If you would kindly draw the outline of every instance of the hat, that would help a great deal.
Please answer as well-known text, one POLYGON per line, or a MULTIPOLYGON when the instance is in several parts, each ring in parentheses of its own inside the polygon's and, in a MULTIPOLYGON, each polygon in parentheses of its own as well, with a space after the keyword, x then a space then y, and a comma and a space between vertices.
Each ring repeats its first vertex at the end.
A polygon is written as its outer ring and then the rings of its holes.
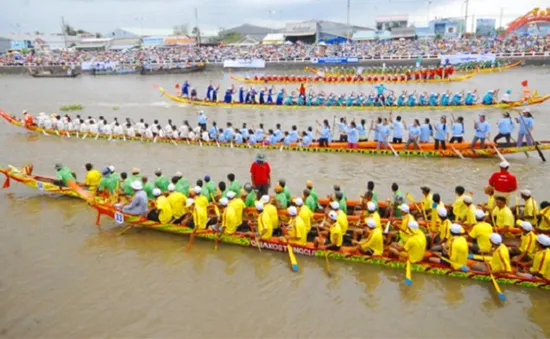
POLYGON ((170 183, 167 188, 169 192, 170 191, 171 192, 175 191, 175 185, 171 183, 170 183))
POLYGON ((376 210, 376 206, 374 202, 370 201, 367 203, 367 207, 368 211, 373 212, 376 210))
POLYGON ((265 155, 261 153, 256 155, 256 160, 259 161, 264 161, 265 159, 265 155))
POLYGON ((262 203, 269 203, 270 201, 270 197, 267 195, 263 195, 260 200, 261 200, 262 203))
POLYGON ((502 161, 501 163, 500 161, 499 167, 502 168, 509 168, 510 166, 510 164, 506 161, 502 161))
POLYGON ((538 235, 537 236, 537 242, 544 246, 550 246, 550 237, 544 234, 540 234, 538 235))
POLYGON ((297 211, 296 207, 292 206, 287 209, 287 210, 290 216, 295 216, 297 215, 297 211))
POLYGON ((162 174, 162 170, 159 168, 157 168, 154 173, 155 174, 162 174))
POLYGON ((502 243, 502 237, 497 233, 492 233, 490 236, 490 240, 493 244, 498 245, 502 243))
POLYGON ((375 228, 376 227, 376 223, 374 219, 372 218, 368 218, 366 222, 367 226, 371 228, 375 228))
POLYGON ((138 168, 133 168, 132 170, 132 174, 139 174, 140 173, 140 169, 138 168))
POLYGON ((406 204, 401 204, 399 207, 400 210, 405 213, 409 213, 410 209, 408 205, 406 204))
POLYGON ((224 197, 225 198, 221 198, 219 201, 219 203, 223 206, 227 206, 229 201, 228 200, 228 199, 224 197))
POLYGON ((483 210, 477 209, 476 208, 475 215, 476 219, 481 220, 484 218, 485 218, 485 212, 483 210))
POLYGON ((445 207, 441 206, 437 208, 437 212, 440 217, 447 217, 447 213, 448 213, 445 207))
POLYGON ((302 198, 297 198, 292 201, 298 206, 302 206, 303 205, 303 201, 302 198))
POLYGON ((204 178, 205 181, 210 181, 211 179, 209 175, 206 175, 204 178))
POLYGON ((469 195, 464 195, 462 198, 462 199, 464 203, 468 203, 471 204, 472 202, 473 201, 471 196, 469 195))
POLYGON ((229 199, 233 199, 236 195, 237 194, 233 191, 229 191, 226 195, 227 198, 229 199))
POLYGON ((338 216, 336 212, 334 211, 330 211, 329 214, 329 218, 332 220, 336 221, 338 216))
POLYGON ((340 207, 339 203, 336 201, 332 201, 330 204, 330 208, 334 210, 338 210, 340 207))
POLYGON ((195 186, 193 190, 195 192, 193 193, 199 194, 201 191, 202 190, 200 186, 195 186))
POLYGON ((283 189, 281 185, 276 185, 275 190, 275 192, 279 193, 283 191, 283 189))
POLYGON ((115 172, 115 167, 113 165, 109 165, 108 168, 112 174, 113 173, 115 172))
POLYGON ((527 221, 523 221, 522 223, 521 221, 521 226, 523 230, 529 232, 533 230, 533 227, 531 223, 527 221))
POLYGON ((256 201, 255 206, 258 211, 262 211, 264 207, 264 204, 260 201, 256 201))
POLYGON ((450 232, 456 234, 461 234, 463 233, 463 229, 461 225, 457 224, 452 224, 450 227, 450 232))
POLYGON ((425 191, 430 192, 431 190, 430 188, 426 186, 423 186, 419 188, 423 191, 425 191))
POLYGON ((520 190, 520 194, 525 196, 530 197, 532 195, 531 191, 527 189, 522 189, 524 190, 520 190))
POLYGON ((131 183, 131 188, 135 190, 139 190, 143 189, 143 185, 142 185, 141 181, 137 180, 131 183))
POLYGON ((415 220, 411 220, 410 222, 409 220, 408 226, 409 228, 414 230, 419 228, 419 224, 415 220))
POLYGON ((22 110, 24 111, 21 113, 26 114, 29 112, 27 110, 22 110))
POLYGON ((152 192, 153 196, 156 196, 157 197, 161 195, 162 191, 158 188, 154 188, 152 192))
POLYGON ((55 163, 55 169, 59 170, 59 169, 63 168, 63 165, 61 163, 57 163, 56 165, 55 163))
POLYGON ((107 175, 111 174, 111 171, 107 168, 106 168, 102 171, 102 175, 104 176, 108 176, 107 175))
POLYGON ((189 207, 193 205, 194 203, 194 199, 190 198, 189 197, 186 201, 186 207, 189 207))
POLYGON ((307 180, 306 183, 306 187, 309 188, 313 187, 313 182, 311 180, 307 180))
POLYGON ((522 112, 523 113, 530 113, 530 109, 528 108, 524 108, 522 112))
POLYGON ((177 177, 182 177, 183 176, 182 172, 178 171, 175 173, 176 178, 177 177))

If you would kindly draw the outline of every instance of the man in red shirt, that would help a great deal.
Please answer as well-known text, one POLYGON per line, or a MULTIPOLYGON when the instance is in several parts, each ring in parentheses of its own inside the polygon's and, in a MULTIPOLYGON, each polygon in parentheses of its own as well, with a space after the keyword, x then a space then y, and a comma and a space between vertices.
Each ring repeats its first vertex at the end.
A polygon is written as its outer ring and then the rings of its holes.
POLYGON ((507 204, 510 200, 509 198, 512 192, 517 191, 517 180, 515 176, 508 172, 510 165, 507 161, 502 161, 499 165, 501 171, 493 173, 489 180, 489 185, 494 188, 495 192, 495 197, 501 196, 506 198, 507 204))
POLYGON ((269 163, 265 162, 265 156, 262 154, 258 154, 256 157, 256 161, 252 163, 250 170, 252 186, 259 192, 258 196, 267 195, 271 183, 270 178, 270 173, 271 171, 269 163))

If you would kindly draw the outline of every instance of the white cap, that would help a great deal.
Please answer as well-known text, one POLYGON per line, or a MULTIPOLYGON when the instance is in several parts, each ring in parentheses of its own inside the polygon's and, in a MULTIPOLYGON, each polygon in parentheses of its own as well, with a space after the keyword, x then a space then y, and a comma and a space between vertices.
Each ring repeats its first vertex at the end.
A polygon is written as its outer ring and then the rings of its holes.
POLYGON ((500 162, 499 166, 501 167, 499 168, 506 168, 510 167, 510 166, 509 162, 505 161, 501 161, 503 162, 500 162))
POLYGON ((440 205, 437 209, 437 212, 440 217, 447 217, 448 212, 447 211, 445 207, 441 206, 440 205))
POLYGON ((498 245, 502 243, 502 237, 497 233, 492 233, 490 236, 490 240, 493 244, 498 245))
POLYGON ((195 186, 193 190, 195 194, 199 194, 201 191, 201 187, 199 186, 195 186))
POLYGON ((528 232, 532 231, 533 229, 533 227, 531 223, 527 221, 523 221, 522 223, 521 221, 521 225, 522 229, 528 232))
POLYGON ((162 192, 159 188, 154 188, 152 192, 153 195, 155 196, 159 196, 163 193, 162 192))
POLYGON ((237 194, 233 191, 229 191, 226 195, 228 199, 233 199, 236 195, 237 194))
POLYGON ((529 113, 530 111, 530 109, 528 108, 524 108, 522 112, 523 113, 529 113))
POLYGON ((178 171, 175 173, 175 176, 179 177, 183 176, 182 172, 178 171))
POLYGON ((476 209, 475 214, 476 219, 482 220, 485 216, 485 212, 484 211, 480 209, 476 209))
POLYGON ((303 205, 303 201, 302 198, 296 198, 295 200, 294 198, 294 202, 297 206, 301 206, 303 205))
POLYGON ((419 224, 415 220, 411 220, 410 222, 409 220, 408 227, 411 229, 417 229, 419 228, 419 224))
POLYGON ((261 202, 264 203, 269 203, 270 201, 270 197, 267 195, 263 195, 261 198, 261 202))
POLYGON ((466 194, 466 195, 463 196, 462 199, 464 203, 472 203, 472 201, 473 201, 471 196, 466 194))
POLYGON ((537 236, 537 242, 544 246, 550 246, 550 237, 544 234, 540 234, 538 235, 537 236))
POLYGON ((463 233, 463 229, 461 225, 457 224, 452 224, 450 227, 450 232, 455 234, 459 234, 463 233))
POLYGON ((295 216, 297 215, 297 211, 296 207, 292 206, 290 206, 287 210, 290 216, 295 216))
POLYGON ((330 211, 329 214, 329 218, 335 221, 336 221, 338 216, 336 212, 334 211, 330 211))
POLYGON ((192 206, 194 203, 194 199, 190 198, 189 197, 186 201, 186 207, 192 206))
POLYGON ((168 191, 172 192, 175 191, 175 185, 171 183, 172 184, 169 184, 167 188, 168 190, 168 191))
POLYGON ((370 201, 367 203, 367 207, 368 211, 373 212, 376 210, 376 206, 374 202, 370 201))
POLYGON ((143 189, 143 186, 141 181, 137 180, 131 183, 131 188, 135 190, 139 190, 143 189))
POLYGON ((112 173, 116 172, 115 171, 115 167, 113 165, 109 165, 108 168, 111 172, 112 173))
POLYGON ((260 201, 256 201, 255 206, 258 211, 262 211, 264 207, 264 204, 260 201))
POLYGON ((29 112, 27 110, 23 110, 22 114, 23 113, 24 114, 29 112))
POLYGON ((336 201, 332 201, 330 204, 330 208, 334 210, 338 210, 340 208, 340 204, 336 201))
POLYGON ((520 194, 522 194, 522 195, 530 197, 532 195, 531 191, 527 189, 522 189, 524 190, 520 190, 520 194))
POLYGON ((227 206, 228 204, 228 199, 224 197, 225 198, 221 198, 219 201, 219 203, 223 206, 227 206))
POLYGON ((399 208, 402 212, 407 213, 409 213, 410 209, 408 205, 406 204, 401 204, 399 208))
POLYGON ((366 222, 367 226, 371 228, 375 228, 376 227, 376 223, 374 219, 372 218, 368 218, 366 222))

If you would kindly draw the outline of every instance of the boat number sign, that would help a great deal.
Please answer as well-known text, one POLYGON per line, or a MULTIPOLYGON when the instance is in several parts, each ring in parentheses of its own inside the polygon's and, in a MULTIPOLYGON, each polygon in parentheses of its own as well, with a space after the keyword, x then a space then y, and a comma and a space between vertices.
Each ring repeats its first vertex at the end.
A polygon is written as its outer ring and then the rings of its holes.
POLYGON ((118 212, 117 211, 114 215, 114 218, 117 224, 122 224, 124 221, 124 217, 122 213, 118 212))
POLYGON ((38 181, 37 183, 37 187, 40 191, 44 191, 44 186, 42 182, 38 181))

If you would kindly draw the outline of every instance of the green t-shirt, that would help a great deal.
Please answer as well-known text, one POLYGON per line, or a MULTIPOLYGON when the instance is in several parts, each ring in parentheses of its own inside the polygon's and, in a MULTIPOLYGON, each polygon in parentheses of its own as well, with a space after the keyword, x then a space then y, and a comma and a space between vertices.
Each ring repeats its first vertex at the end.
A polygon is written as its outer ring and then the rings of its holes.
POLYGON ((183 193, 187 198, 189 195, 189 186, 188 181, 187 179, 182 177, 176 184, 175 189, 176 193, 177 192, 183 193))
POLYGON ((57 179, 63 181, 63 183, 66 187, 68 185, 68 181, 75 181, 76 183, 76 180, 73 175, 71 169, 67 167, 62 167, 57 173, 57 179))
POLYGON ((310 194, 306 199, 305 201, 305 205, 313 212, 315 212, 317 209, 317 205, 315 202, 315 201, 314 197, 310 194))
POLYGON ((135 181, 141 181, 141 175, 137 174, 136 175, 132 175, 132 176, 127 178, 123 183, 124 193, 129 196, 133 196, 134 195, 134 191, 131 186, 131 184, 135 181))
POLYGON ((343 212, 347 214, 347 202, 346 198, 342 198, 339 202, 338 200, 340 208, 343 212))
POLYGON ((253 207, 255 206, 256 198, 256 193, 253 191, 251 191, 246 197, 245 202, 245 206, 248 207, 253 207))
POLYGON ((288 203, 289 202, 290 202, 292 198, 291 195, 290 191, 286 185, 283 189, 283 193, 284 193, 288 203))
POLYGON ((100 182, 98 191, 101 192, 105 190, 106 189, 108 190, 110 194, 114 194, 116 192, 118 185, 119 181, 112 175, 105 175, 107 176, 103 176, 100 182))
POLYGON ((147 182, 144 186, 144 191, 147 195, 148 199, 155 199, 154 195, 153 194, 154 187, 152 183, 151 182, 147 182))
POLYGON ((155 186, 159 188, 162 192, 166 192, 168 190, 168 186, 170 183, 170 182, 166 176, 162 175, 155 180, 155 186))
POLYGON ((217 189, 216 183, 211 180, 205 185, 209 192, 209 202, 210 200, 210 194, 215 197, 217 189))
POLYGON ((284 191, 276 195, 276 199, 279 203, 281 209, 286 209, 288 204, 288 201, 284 192, 284 191))
POLYGON ((211 199, 210 192, 207 186, 206 185, 201 188, 200 196, 201 195, 207 198, 208 202, 209 202, 213 201, 211 199))
POLYGON ((310 191, 310 196, 307 198, 311 197, 313 198, 315 206, 315 210, 316 210, 319 202, 318 201, 318 196, 314 188, 311 188, 310 191))
POLYGON ((242 186, 239 181, 235 179, 231 184, 229 188, 229 190, 230 190, 236 193, 236 194, 239 198, 241 196, 241 192, 242 186))

